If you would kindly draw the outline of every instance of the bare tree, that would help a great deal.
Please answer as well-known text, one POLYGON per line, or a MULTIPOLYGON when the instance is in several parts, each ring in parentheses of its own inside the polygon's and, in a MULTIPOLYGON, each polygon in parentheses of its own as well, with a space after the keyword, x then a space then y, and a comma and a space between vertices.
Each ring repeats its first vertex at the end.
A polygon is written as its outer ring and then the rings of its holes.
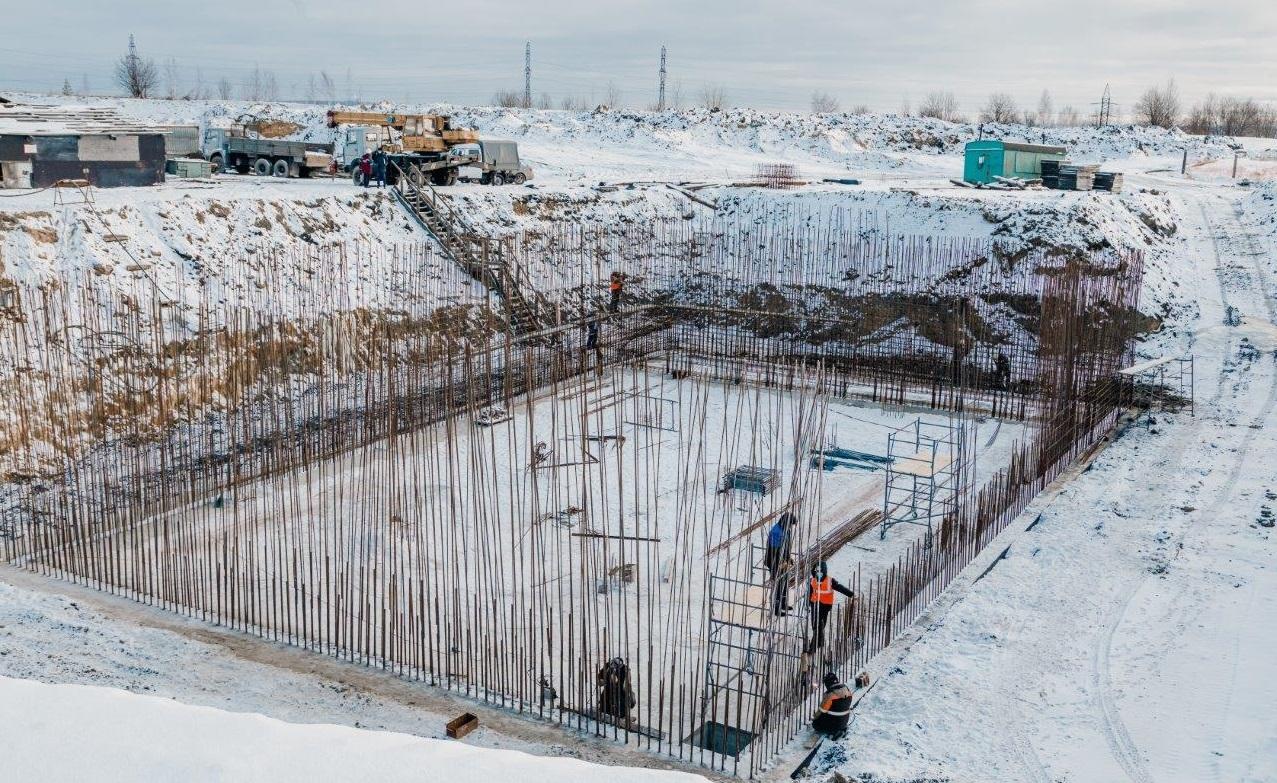
POLYGON ((1172 77, 1164 87, 1152 87, 1145 91, 1135 105, 1135 122, 1146 125, 1167 128, 1175 127, 1180 120, 1181 106, 1178 90, 1172 77))
POLYGON ((682 107, 683 101, 683 85, 681 80, 676 80, 669 88, 667 94, 666 109, 678 109, 682 107))
POLYGON ((899 116, 908 117, 912 115, 911 103, 908 97, 905 97, 902 101, 899 111, 899 116))
POLYGON ((64 83, 62 87, 61 94, 64 96, 71 96, 73 92, 71 85, 68 78, 64 78, 64 83))
POLYGON ((492 104, 496 106, 507 108, 523 108, 523 91, 516 89, 510 89, 508 90, 501 90, 495 93, 492 99, 492 104))
POLYGON ((1066 105, 1060 109, 1057 118, 1058 125, 1066 127, 1072 127, 1077 125, 1080 119, 1080 115, 1077 109, 1070 105, 1066 105))
POLYGON ((812 94, 810 101, 811 111, 815 114, 822 114, 835 113, 839 111, 840 105, 838 100, 827 92, 817 91, 812 94))
POLYGON ((232 96, 233 88, 232 84, 229 79, 225 77, 221 77, 217 83, 217 93, 220 100, 230 100, 232 96))
POLYGON ((990 95, 980 114, 980 121, 985 122, 991 122, 1004 124, 1015 123, 1019 118, 1019 111, 1016 101, 1011 95, 1001 92, 996 92, 990 95))
POLYGON ((331 76, 325 71, 321 70, 319 76, 319 82, 318 89, 321 95, 329 102, 335 102, 336 98, 336 92, 335 83, 331 76))
POLYGON ((176 99, 179 91, 179 74, 177 62, 174 58, 170 57, 164 61, 164 72, 166 97, 170 100, 176 99))
POLYGON ((87 73, 82 73, 80 88, 80 95, 88 95, 91 93, 89 79, 87 73))
POLYGON ((208 100, 210 96, 210 91, 203 81, 201 68, 196 67, 193 83, 190 89, 182 96, 184 100, 208 100))
POLYGON ((1044 89, 1039 99, 1037 111, 1037 120, 1040 125, 1049 126, 1056 122, 1053 100, 1048 90, 1044 89))
POLYGON ((245 100, 254 101, 258 101, 262 99, 263 79, 261 69, 256 66, 246 79, 241 90, 241 98, 245 100))
POLYGON ((700 104, 705 108, 715 111, 721 110, 727 107, 728 101, 726 89, 724 86, 717 84, 711 84, 702 88, 700 95, 700 104))
POLYGON ((154 61, 142 58, 137 51, 134 36, 130 33, 128 52, 118 60, 115 66, 115 76, 117 84, 123 89, 128 96, 136 98, 147 98, 157 87, 160 79, 154 61))
POLYGON ((1258 104, 1252 99, 1241 99, 1233 97, 1225 97, 1219 100, 1219 115, 1218 132, 1224 135, 1237 136, 1255 135, 1264 113, 1258 104))
POLYGON ((269 101, 279 100, 280 92, 277 83, 275 75, 273 71, 264 71, 262 77, 262 99, 269 101))
POLYGON ((607 107, 612 108, 619 107, 621 100, 621 92, 614 81, 609 81, 606 87, 603 102, 607 107))
POLYGON ((543 92, 538 101, 538 109, 552 109, 554 104, 552 97, 548 92, 543 92))
POLYGON ((918 112, 919 116, 939 119, 948 122, 956 121, 958 114, 958 107, 956 98, 952 92, 935 91, 928 94, 919 106, 918 112))
POLYGON ((850 114, 857 115, 865 115, 870 114, 870 108, 865 104, 857 104, 850 109, 850 114))

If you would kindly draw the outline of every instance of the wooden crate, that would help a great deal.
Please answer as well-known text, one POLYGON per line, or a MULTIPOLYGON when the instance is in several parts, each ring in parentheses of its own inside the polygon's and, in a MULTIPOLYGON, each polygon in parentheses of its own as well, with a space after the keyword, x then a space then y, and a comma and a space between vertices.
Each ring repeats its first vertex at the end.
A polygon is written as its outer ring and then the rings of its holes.
POLYGON ((450 721, 446 725, 446 733, 449 738, 459 739, 467 735, 479 727, 479 721, 476 715, 467 712, 450 721))
POLYGON ((166 173, 173 176, 184 178, 203 178, 212 176, 212 167, 210 162, 202 159, 174 158, 166 161, 166 173))

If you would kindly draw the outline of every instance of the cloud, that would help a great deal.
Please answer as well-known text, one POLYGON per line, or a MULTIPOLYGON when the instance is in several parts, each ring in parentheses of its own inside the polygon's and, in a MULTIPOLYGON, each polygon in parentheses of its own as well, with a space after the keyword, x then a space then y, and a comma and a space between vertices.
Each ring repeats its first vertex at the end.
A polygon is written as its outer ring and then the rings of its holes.
POLYGON ((826 90, 844 101, 888 110, 935 89, 953 90, 969 113, 993 90, 1009 91, 1028 105, 1047 87, 1061 104, 1087 105, 1111 82, 1117 102, 1133 104, 1142 88, 1174 76, 1190 101, 1209 91, 1245 94, 1277 101, 1277 3, 1217 0, 1207 5, 1179 0, 1056 0, 941 0, 833 2, 829 0, 678 0, 540 0, 477 0, 455 7, 408 0, 368 0, 355 4, 316 0, 225 0, 216 4, 144 0, 63 0, 55 4, 22 3, 8 12, 7 29, 57 30, 56 51, 10 36, 0 48, 0 87, 53 89, 85 72, 101 90, 131 31, 145 53, 161 61, 172 56, 185 71, 239 82, 256 66, 275 71, 284 90, 324 68, 364 97, 486 101, 496 89, 522 86, 523 42, 534 42, 534 92, 589 97, 615 82, 630 101, 644 104, 655 91, 660 46, 668 45, 670 81, 680 81, 689 96, 706 83, 724 84, 735 101, 767 108, 804 108, 812 90, 826 90))

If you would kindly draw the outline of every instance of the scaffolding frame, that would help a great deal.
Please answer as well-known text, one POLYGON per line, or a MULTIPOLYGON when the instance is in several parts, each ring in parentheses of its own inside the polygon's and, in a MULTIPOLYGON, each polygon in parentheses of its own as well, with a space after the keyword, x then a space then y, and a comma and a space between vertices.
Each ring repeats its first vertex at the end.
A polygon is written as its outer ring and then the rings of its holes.
POLYGON ((918 417, 912 422, 888 433, 886 472, 883 501, 883 517, 878 535, 882 541, 890 529, 900 524, 913 524, 925 527, 928 543, 934 532, 934 521, 956 513, 961 492, 967 478, 966 472, 969 464, 964 423, 960 417, 947 418, 943 423, 927 422, 918 417))

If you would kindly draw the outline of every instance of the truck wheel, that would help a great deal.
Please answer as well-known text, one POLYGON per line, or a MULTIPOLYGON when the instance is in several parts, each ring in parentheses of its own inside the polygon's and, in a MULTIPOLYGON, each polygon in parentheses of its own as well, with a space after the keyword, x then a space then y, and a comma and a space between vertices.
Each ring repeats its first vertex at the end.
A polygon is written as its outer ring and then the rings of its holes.
POLYGON ((498 172, 493 174, 491 181, 492 185, 497 186, 503 186, 506 182, 505 178, 503 174, 498 172))
POLYGON ((427 177, 418 166, 410 166, 407 173, 408 180, 413 186, 420 187, 427 183, 427 177))
POLYGON ((359 168, 356 166, 351 169, 351 177, 352 183, 356 186, 360 186, 363 184, 362 177, 362 173, 359 168))
POLYGON ((449 169, 447 175, 445 185, 452 186, 457 183, 459 176, 457 169, 449 169))
POLYGON ((275 161, 272 168, 272 172, 275 177, 288 178, 290 171, 289 161, 281 159, 275 161))
POLYGON ((521 172, 515 174, 512 181, 516 185, 521 185, 525 184, 526 180, 526 176, 521 172))
POLYGON ((271 174, 272 164, 270 160, 266 158, 258 158, 254 163, 253 169, 255 174, 259 176, 268 176, 271 174))
POLYGON ((209 160, 211 164, 212 173, 219 173, 223 170, 224 164, 223 156, 219 153, 216 153, 210 156, 209 160))

